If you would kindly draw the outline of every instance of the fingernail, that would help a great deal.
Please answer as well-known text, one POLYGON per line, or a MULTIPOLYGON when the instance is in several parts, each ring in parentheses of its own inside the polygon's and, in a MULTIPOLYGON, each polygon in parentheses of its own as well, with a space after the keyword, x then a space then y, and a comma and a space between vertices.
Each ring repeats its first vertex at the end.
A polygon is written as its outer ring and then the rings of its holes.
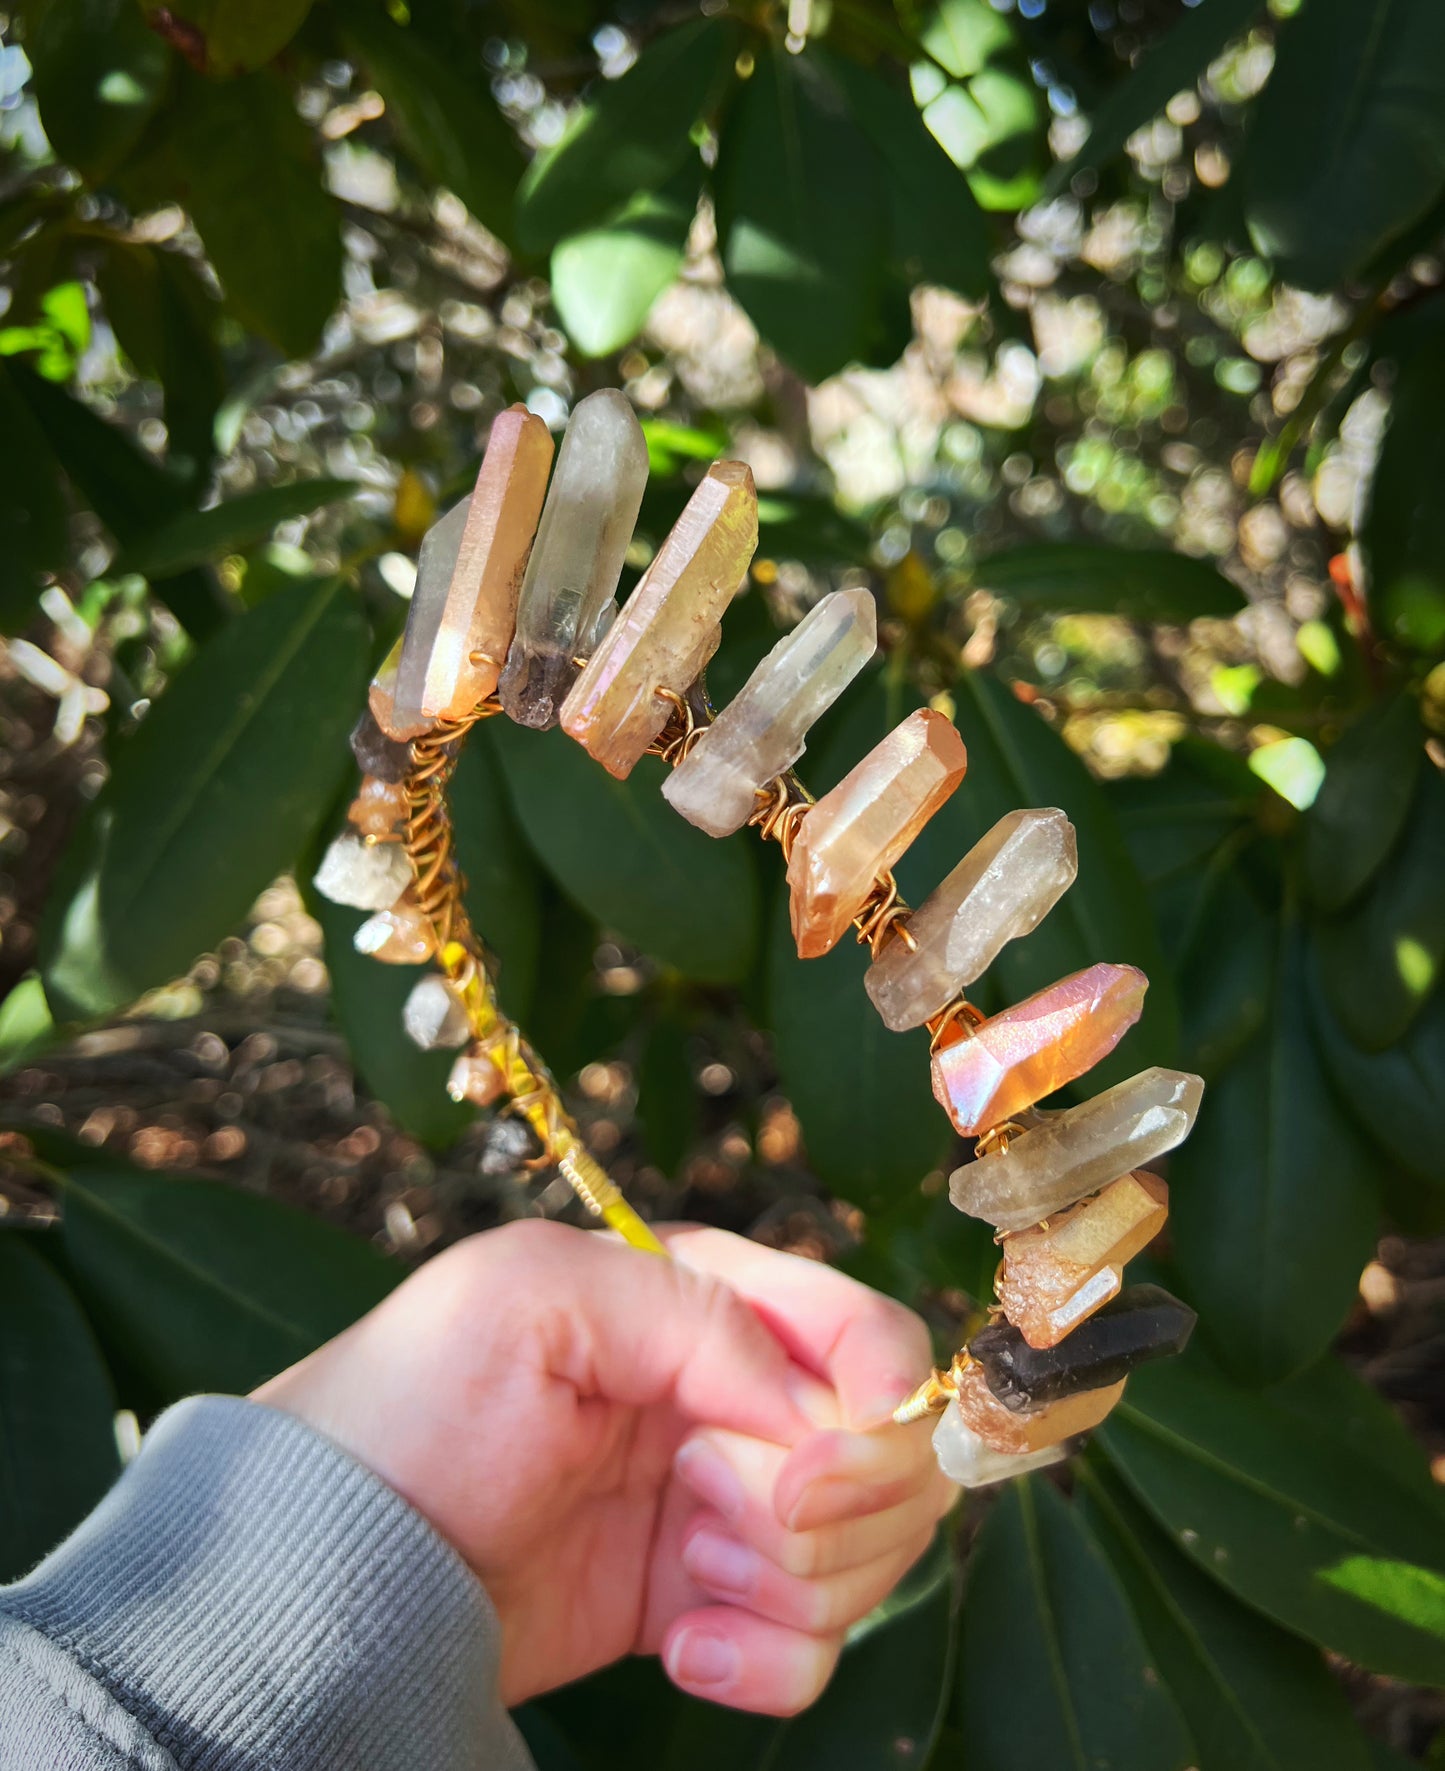
POLYGON ((741 1656, 735 1644, 723 1637, 701 1627, 690 1627, 679 1632, 670 1645, 667 1657, 668 1670, 674 1681, 691 1689, 728 1687, 736 1682, 741 1666, 741 1656))
POLYGON ((800 1531, 864 1514, 874 1509, 878 1491, 871 1485, 845 1477, 820 1477, 804 1488, 783 1522, 788 1530, 800 1531))
POLYGON ((759 1560, 756 1553, 736 1540, 718 1532, 703 1528, 693 1534, 683 1549, 682 1558, 685 1569, 698 1583, 714 1595, 731 1599, 747 1598, 755 1587, 759 1560))
POLYGON ((739 1520, 745 1508, 745 1497, 741 1480, 721 1453, 704 1439, 693 1439, 684 1443, 675 1455, 674 1467, 678 1475, 697 1496, 730 1521, 739 1520))
POLYGON ((840 1424, 840 1413, 836 1395, 830 1387, 808 1372, 797 1366, 791 1366, 785 1378, 785 1387, 790 1398, 802 1414, 815 1425, 827 1428, 835 1427, 840 1424))
POLYGON ((894 1410, 911 1395, 917 1387, 917 1379, 899 1379, 896 1385, 879 1391, 868 1403, 858 1406, 849 1424, 855 1431, 867 1432, 891 1423, 894 1410))

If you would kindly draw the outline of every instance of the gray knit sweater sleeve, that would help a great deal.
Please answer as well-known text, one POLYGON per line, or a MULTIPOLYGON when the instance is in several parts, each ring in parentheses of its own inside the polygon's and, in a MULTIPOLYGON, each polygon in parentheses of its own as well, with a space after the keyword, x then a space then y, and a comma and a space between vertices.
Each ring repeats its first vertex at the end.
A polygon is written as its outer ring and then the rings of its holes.
POLYGON ((173 1407, 151 1429, 140 1455, 93 1514, 25 1579, 0 1591, 0 1771, 402 1771, 530 1771, 531 1761, 496 1695, 498 1628, 488 1598, 462 1561, 400 1497, 329 1442, 286 1414, 233 1398, 204 1396, 173 1407))

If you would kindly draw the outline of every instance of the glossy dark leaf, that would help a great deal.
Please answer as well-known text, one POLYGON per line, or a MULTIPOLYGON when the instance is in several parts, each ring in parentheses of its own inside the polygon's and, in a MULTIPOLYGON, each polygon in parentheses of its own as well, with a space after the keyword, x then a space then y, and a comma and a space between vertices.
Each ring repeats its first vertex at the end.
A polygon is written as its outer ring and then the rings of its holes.
POLYGON ((513 197, 525 163, 514 134, 497 107, 480 63, 470 70, 439 53, 416 26, 396 23, 380 9, 359 3, 345 9, 342 34, 382 98, 401 143, 428 180, 453 192, 476 218, 503 242, 513 244, 513 197))
POLYGON ((152 5, 150 0, 140 0, 151 28, 179 48, 188 62, 208 74, 223 78, 261 68, 288 45, 310 10, 312 0, 268 0, 259 6, 255 0, 175 0, 164 8, 152 5))
POLYGON ((701 188, 701 163, 694 158, 658 192, 639 192, 611 217, 558 243, 551 260, 552 293, 562 324, 578 349, 586 356, 601 357, 621 349, 639 333, 657 297, 673 282, 680 268, 701 188))
POLYGON ((642 192, 658 192, 692 154, 692 126, 716 103, 729 77, 737 46, 736 26, 722 17, 692 21, 663 32, 644 48, 631 68, 616 81, 597 80, 556 144, 538 155, 517 191, 517 228, 523 247, 532 251, 547 251, 562 239, 597 223, 642 192))
POLYGON ((973 1550, 966 1589, 961 1650, 961 1713, 969 1771, 1087 1771, 1105 1764, 1115 1771, 1178 1771, 1197 1763, 1176 1706, 1162 1684, 1115 1575, 1069 1505, 1052 1486, 1034 1477, 1009 1484, 989 1513, 973 1550))
POLYGON ((981 559, 976 570, 977 583, 1024 606, 1059 611, 1113 613, 1144 621, 1184 623, 1199 617, 1228 617, 1238 612, 1246 603, 1242 591, 1207 561, 1162 549, 1136 549, 1077 543, 1036 543, 1023 545, 981 559))
POLYGON ((293 358, 306 355, 317 345, 325 322, 340 299, 342 252, 338 210, 324 187, 315 141, 295 110, 289 89, 267 71, 220 82, 206 82, 186 73, 168 115, 161 173, 170 194, 189 211, 223 286, 227 304, 244 325, 293 358))
POLYGON ((145 1412, 200 1390, 244 1394, 339 1332, 375 1305, 403 1275, 371 1245, 288 1206, 215 1181, 136 1169, 98 1157, 67 1168, 62 1189, 64 1269, 94 1326, 129 1406, 145 1412))
POLYGON ((134 572, 149 578, 162 578, 255 546, 269 536, 278 524, 311 513, 322 506, 356 493, 356 482, 319 478, 244 493, 206 510, 190 511, 169 521, 124 549, 116 564, 117 573, 134 572))
POLYGON ((1134 1374, 1124 1400, 1098 1433, 1098 1441, 1116 1469, 1189 1557, 1210 1576, 1281 1625, 1376 1672, 1431 1685, 1445 1680, 1445 1508, 1439 1496, 1391 1474, 1379 1460, 1356 1456, 1328 1413, 1279 1406, 1271 1396, 1236 1389, 1193 1353, 1134 1374))
POLYGON ((1176 94, 1194 87, 1232 39, 1242 33, 1262 10, 1261 0, 1202 0, 1138 57, 1125 76, 1108 87, 1092 118, 1088 135, 1076 154, 1052 173, 1048 182, 1051 192, 1062 192, 1077 173, 1102 167, 1120 155, 1129 137, 1152 121, 1176 94))
POLYGON ((1242 168, 1245 213, 1253 243, 1287 281, 1311 290, 1333 289, 1360 273, 1372 257, 1422 215, 1440 195, 1445 179, 1445 16, 1434 0, 1380 0, 1364 22, 1354 0, 1314 0, 1280 32, 1273 73, 1256 107, 1242 168))
POLYGON ((1114 808, 1125 843, 1144 882, 1152 888, 1180 876, 1192 876, 1230 838, 1252 819, 1265 787, 1241 757, 1203 740, 1184 739, 1172 748, 1167 766, 1156 775, 1125 777, 1106 783, 1105 794, 1114 808))
POLYGON ((1378 1155, 1347 1119, 1316 1052, 1307 998, 1301 938, 1297 927, 1284 927, 1275 959, 1267 1023, 1221 1076, 1212 1079, 1192 1135, 1170 1161, 1171 1204, 1175 1254, 1206 1334, 1241 1380, 1257 1384, 1285 1376, 1317 1359, 1332 1340, 1354 1300, 1360 1270, 1371 1254, 1379 1213, 1378 1155))
POLYGON ((667 1177, 677 1176, 699 1133, 699 1096, 690 1054, 691 1028, 679 1014, 664 1012, 648 1028, 637 1068, 637 1123, 649 1161, 667 1177))
MULTIPOLYGON (((767 972, 767 1023, 773 1031, 782 1086, 801 1123, 809 1163, 837 1192, 871 1209, 898 1197, 942 1164, 954 1136, 931 1092, 927 1035, 922 1030, 901 1035, 888 1032, 862 987, 869 956, 848 933, 830 955, 805 961, 798 958, 790 924, 787 890, 779 890, 773 905, 767 972)), ((914 705, 914 699, 877 674, 853 688, 850 707, 827 741, 810 750, 800 766, 815 793, 829 788, 914 705)), ((770 847, 764 863, 781 867, 781 856, 770 847)))
POLYGON ((1349 729, 1328 754, 1325 780, 1305 819, 1305 858, 1307 878, 1314 901, 1327 912, 1340 910, 1359 894, 1381 868, 1399 838, 1411 806, 1423 756, 1423 737, 1417 704, 1410 695, 1401 694, 1373 708, 1349 729))
POLYGON ((1181 1018, 1181 1063, 1212 1081, 1262 1028, 1269 1010, 1271 974, 1278 945, 1277 916, 1263 905, 1241 869, 1224 864, 1207 866, 1193 875, 1177 878, 1153 893, 1155 912, 1177 979, 1181 1018))
POLYGON ((602 925, 689 977, 706 982, 736 982, 747 974, 757 946, 757 892, 754 860, 747 847, 751 832, 716 842, 678 817, 661 797, 661 764, 645 757, 626 781, 617 781, 558 729, 541 735, 498 720, 495 740, 516 817, 538 857, 566 893, 602 925))
POLYGON ((134 0, 51 0, 48 4, 29 7, 25 51, 33 70, 33 85, 46 133, 57 155, 92 183, 103 181, 130 153, 163 94, 171 59, 164 41, 148 28, 134 0))
POLYGON ((1199 1771, 1369 1771, 1368 1751, 1341 1689, 1318 1652, 1238 1602, 1205 1575, 1170 1540, 1096 1453, 1077 1466, 1081 1516, 1121 1580, 1147 1645, 1196 1742, 1199 1771))
POLYGON ((40 967, 53 1008, 66 1019, 105 1014, 177 975, 237 924, 260 890, 291 864, 331 802, 348 763, 346 736, 365 686, 369 638, 363 615, 344 588, 335 580, 298 583, 240 618, 202 649, 167 689, 132 740, 116 755, 111 777, 73 835, 50 899, 40 935, 40 967))
MULTIPOLYGON (((1435 652, 1445 641, 1445 505, 1437 494, 1445 467, 1445 443, 1438 420, 1445 393, 1445 341, 1438 333, 1401 362, 1386 433, 1370 488, 1370 500, 1361 535, 1370 567, 1369 598, 1376 623, 1389 638, 1420 651, 1435 652)), ((1439 14, 1438 23, 1445 28, 1445 14, 1439 14)))
POLYGON ((0 1075, 8 1074, 31 1056, 55 1043, 63 1034, 53 1018, 40 976, 32 973, 20 979, 0 1003, 0 1075))
POLYGON ((991 244, 988 226, 967 181, 926 126, 908 89, 891 84, 880 72, 831 55, 825 66, 844 92, 851 114, 874 148, 886 171, 891 245, 890 270, 909 288, 919 283, 941 285, 968 297, 981 298, 989 292, 991 244))
POLYGON ((472 734, 459 759, 448 795, 453 819, 456 855, 465 883, 465 903, 473 925, 498 963, 498 992, 503 1005, 511 1015, 525 1020, 533 998, 539 959, 541 875, 511 808, 492 732, 486 727, 472 734))
POLYGON ((1319 919, 1315 927, 1316 958, 1327 999, 1337 1019, 1356 1043, 1377 1052, 1401 1040, 1441 980, 1445 964, 1445 812, 1445 776, 1432 767, 1422 770, 1402 840, 1375 876, 1366 894, 1340 916, 1319 919))
POLYGON ((969 751, 969 769, 963 785, 931 822, 900 865, 899 876, 912 903, 937 884, 998 819, 1016 808, 1060 806, 1076 825, 1080 874, 1062 900, 1027 938, 1007 945, 985 981, 1012 1002, 1068 974, 1102 961, 1137 964, 1151 980, 1143 1017, 1117 1050, 1077 1086, 1091 1094, 1152 1064, 1171 1064, 1177 1059, 1178 1013, 1170 971, 1160 947, 1144 889, 1107 798, 1062 738, 989 672, 968 672, 957 681, 955 721, 969 751))
POLYGON ((119 1469, 113 1422, 115 1403, 110 1378, 82 1310, 64 1282, 30 1245, 26 1232, 0 1231, 0 1485, 0 1582, 17 1579, 45 1554, 99 1501, 119 1469))
MULTIPOLYGON (((74 488, 122 545, 133 542, 187 510, 191 501, 182 483, 141 453, 119 428, 106 422, 82 402, 17 363, 10 364, 8 374, 74 488)), ((218 630, 228 606, 212 577, 196 570, 155 581, 152 588, 194 639, 203 639, 218 630)))
POLYGON ((887 259, 890 227, 885 173, 865 134, 852 121, 841 89, 817 59, 769 50, 760 53, 753 75, 734 100, 723 127, 714 182, 720 246, 729 287, 769 345, 805 378, 816 383, 867 352, 879 323, 883 271, 887 259))
POLYGON ((7 369, 0 364, 0 427, 7 439, 7 470, 0 478, 0 608, 0 631, 14 634, 32 618, 43 573, 57 571, 66 564, 68 549, 68 515, 57 461, 26 403, 16 390, 7 369))

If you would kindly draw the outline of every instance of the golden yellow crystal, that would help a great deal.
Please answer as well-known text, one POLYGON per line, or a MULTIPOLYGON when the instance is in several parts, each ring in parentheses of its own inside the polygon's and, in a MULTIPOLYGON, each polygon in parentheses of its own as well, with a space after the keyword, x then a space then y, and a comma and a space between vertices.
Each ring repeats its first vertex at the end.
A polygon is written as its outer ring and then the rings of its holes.
POLYGON ((1120 1178, 1097 1195, 1074 1206, 1047 1223, 1006 1237, 997 1292, 1005 1313, 1032 1347, 1052 1347, 1119 1291, 1123 1266, 1159 1233, 1168 1215, 1168 1189, 1162 1180, 1147 1172, 1137 1171, 1120 1178))

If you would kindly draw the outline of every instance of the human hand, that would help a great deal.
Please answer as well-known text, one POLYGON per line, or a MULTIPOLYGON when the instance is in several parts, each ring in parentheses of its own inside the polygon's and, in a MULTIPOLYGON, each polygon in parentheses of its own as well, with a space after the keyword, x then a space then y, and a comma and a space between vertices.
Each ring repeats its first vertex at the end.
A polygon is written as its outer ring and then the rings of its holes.
POLYGON ((379 1474, 455 1546, 485 1584, 502 1624, 501 1696, 509 1706, 631 1653, 657 1653, 679 1687, 735 1707, 786 1715, 811 1703, 828 1681, 847 1627, 879 1602, 924 1550, 956 1490, 936 1470, 927 1433, 886 1425, 890 1408, 913 1387, 930 1360, 927 1332, 911 1311, 826 1267, 709 1229, 664 1230, 670 1262, 598 1234, 532 1219, 477 1236, 438 1256, 354 1327, 254 1393, 257 1400, 305 1419, 379 1474))

